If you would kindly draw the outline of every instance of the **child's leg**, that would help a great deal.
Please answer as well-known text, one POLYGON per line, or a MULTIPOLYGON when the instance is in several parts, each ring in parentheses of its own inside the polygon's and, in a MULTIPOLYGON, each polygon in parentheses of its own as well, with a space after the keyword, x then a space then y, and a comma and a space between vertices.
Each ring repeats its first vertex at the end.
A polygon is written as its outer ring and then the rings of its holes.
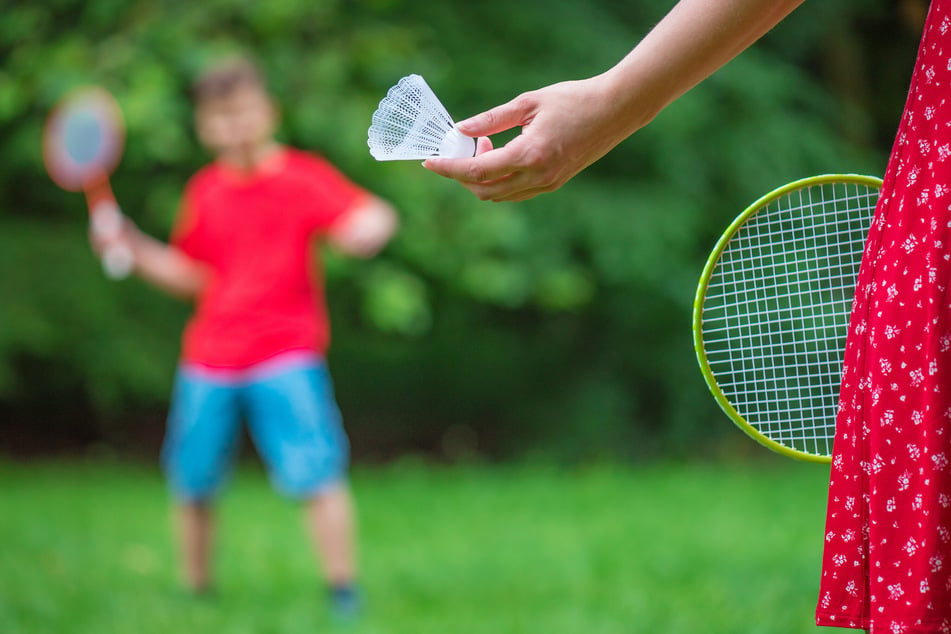
POLYGON ((352 585, 356 578, 356 563, 354 539, 355 531, 355 523, 352 497, 348 486, 342 483, 330 487, 313 497, 306 503, 305 512, 311 539, 317 552, 320 556, 325 576, 332 587, 342 587, 352 585))
POLYGON ((355 526, 353 505, 346 477, 349 455, 349 444, 343 429, 325 362, 312 356, 302 357, 292 355, 283 363, 268 363, 246 387, 250 433, 262 457, 268 465, 273 484, 283 494, 306 501, 305 514, 311 536, 322 562, 326 581, 331 587, 352 584, 356 576, 355 554, 355 526))
POLYGON ((181 565, 186 586, 195 593, 207 592, 211 585, 211 555, 214 527, 213 509, 210 503, 200 501, 196 502, 178 502, 175 511, 175 520, 180 547, 181 565))
POLYGON ((173 522, 179 543, 181 568, 186 587, 195 592, 207 591, 211 583, 211 564, 214 531, 213 500, 229 472, 239 441, 238 390, 233 383, 217 380, 201 372, 180 368, 176 379, 162 454, 163 466, 173 498, 173 522))

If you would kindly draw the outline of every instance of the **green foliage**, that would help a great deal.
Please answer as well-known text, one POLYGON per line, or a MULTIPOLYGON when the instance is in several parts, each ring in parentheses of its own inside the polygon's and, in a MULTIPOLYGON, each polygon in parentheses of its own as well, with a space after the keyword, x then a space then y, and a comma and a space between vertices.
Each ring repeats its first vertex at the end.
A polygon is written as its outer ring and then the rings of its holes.
POLYGON ((839 631, 814 626, 828 469, 773 459, 743 466, 659 464, 648 468, 591 467, 566 471, 543 466, 433 468, 404 461, 383 469, 357 469, 352 482, 359 508, 361 579, 368 600, 366 616, 344 628, 331 620, 321 599, 321 583, 297 507, 273 495, 259 469, 243 469, 221 504, 217 566, 218 592, 214 599, 194 599, 180 592, 165 489, 158 473, 116 464, 0 465, 0 489, 12 512, 0 524, 5 556, 0 557, 0 630, 6 632, 93 634, 196 632, 305 634, 342 631, 358 634, 502 634, 590 632, 600 634, 809 634, 839 631))
POLYGON ((382 0, 348 3, 331 0, 139 2, 57 0, 49 3, 7 2, 0 25, 0 138, 5 149, 0 159, 0 289, 6 299, 0 314, 0 400, 15 412, 41 397, 88 402, 99 435, 108 439, 125 412, 164 407, 186 308, 134 282, 110 283, 102 278, 86 246, 82 197, 56 191, 43 172, 39 148, 40 130, 49 107, 71 86, 98 82, 115 93, 126 115, 129 142, 113 184, 124 210, 154 236, 167 236, 184 182, 208 157, 193 139, 187 83, 204 62, 229 50, 249 50, 261 60, 283 109, 282 140, 326 155, 358 182, 394 202, 403 219, 400 234, 377 261, 351 262, 328 253, 327 274, 336 341, 331 359, 357 446, 438 446, 440 434, 452 424, 471 428, 481 450, 502 454, 548 448, 576 458, 607 453, 633 455, 686 446, 688 438, 726 427, 696 372, 689 340, 689 315, 695 282, 706 252, 731 218, 758 195, 788 180, 831 170, 880 173, 898 115, 914 53, 913 34, 881 41, 876 26, 894 19, 885 2, 806 5, 788 22, 561 190, 522 204, 488 204, 413 164, 375 163, 365 147, 366 129, 377 102, 402 74, 422 73, 458 119, 550 82, 593 75, 619 60, 666 10, 671 2, 421 2, 382 0), (875 75, 877 56, 888 60, 894 76, 875 75), (856 60, 850 67, 827 68, 825 59, 856 60), (39 366, 41 386, 23 368, 39 366))

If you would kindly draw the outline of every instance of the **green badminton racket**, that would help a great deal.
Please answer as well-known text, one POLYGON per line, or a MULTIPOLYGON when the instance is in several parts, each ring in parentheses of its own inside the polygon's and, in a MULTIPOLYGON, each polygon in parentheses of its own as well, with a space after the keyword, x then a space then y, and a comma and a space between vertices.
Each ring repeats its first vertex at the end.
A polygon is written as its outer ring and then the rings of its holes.
POLYGON ((695 348, 701 371, 716 401, 737 426, 763 445, 786 456, 813 462, 829 462, 831 458, 846 336, 860 262, 882 181, 870 176, 833 174, 807 178, 786 184, 755 201, 734 220, 716 244, 701 275, 694 304, 693 329, 695 348))

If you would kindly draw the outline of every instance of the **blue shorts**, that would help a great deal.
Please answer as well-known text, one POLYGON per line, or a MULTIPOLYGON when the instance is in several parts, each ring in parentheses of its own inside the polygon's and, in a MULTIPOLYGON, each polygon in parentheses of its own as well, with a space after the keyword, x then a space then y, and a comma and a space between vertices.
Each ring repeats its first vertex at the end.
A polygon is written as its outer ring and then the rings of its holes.
POLYGON ((242 371, 219 371, 182 363, 177 372, 162 455, 162 464, 174 496, 185 501, 201 501, 212 497, 219 491, 229 475, 239 444, 242 419, 247 421, 250 436, 267 467, 272 484, 280 492, 293 498, 308 498, 345 479, 349 460, 349 445, 333 393, 332 382, 324 360, 311 353, 289 353, 242 371))

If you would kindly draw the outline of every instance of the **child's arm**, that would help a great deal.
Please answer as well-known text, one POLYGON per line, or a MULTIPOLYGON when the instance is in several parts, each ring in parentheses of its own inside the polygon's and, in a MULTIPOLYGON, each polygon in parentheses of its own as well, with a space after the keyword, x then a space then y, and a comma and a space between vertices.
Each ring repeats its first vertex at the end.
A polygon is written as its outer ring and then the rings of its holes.
POLYGON ((398 225, 398 218, 394 208, 387 202, 375 196, 369 195, 340 218, 331 228, 328 235, 329 242, 339 250, 349 255, 366 258, 371 257, 380 251, 390 239, 398 225))
POLYGON ((120 243, 132 253, 133 271, 145 280, 174 296, 182 298, 192 298, 202 291, 206 284, 210 273, 207 266, 189 257, 179 249, 144 234, 128 217, 122 216, 120 230, 108 236, 102 236, 92 232, 90 236, 93 248, 100 255, 108 245, 120 243))

